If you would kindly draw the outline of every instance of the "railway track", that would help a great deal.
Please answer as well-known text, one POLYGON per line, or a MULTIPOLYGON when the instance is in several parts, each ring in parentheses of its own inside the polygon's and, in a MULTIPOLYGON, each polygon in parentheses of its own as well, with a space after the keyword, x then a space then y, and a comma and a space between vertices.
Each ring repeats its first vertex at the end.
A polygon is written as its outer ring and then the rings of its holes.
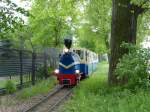
POLYGON ((39 102, 34 105, 25 111, 23 112, 51 112, 55 109, 56 109, 57 106, 68 96, 72 93, 72 88, 66 88, 62 86, 59 87, 52 92, 47 96, 39 102))

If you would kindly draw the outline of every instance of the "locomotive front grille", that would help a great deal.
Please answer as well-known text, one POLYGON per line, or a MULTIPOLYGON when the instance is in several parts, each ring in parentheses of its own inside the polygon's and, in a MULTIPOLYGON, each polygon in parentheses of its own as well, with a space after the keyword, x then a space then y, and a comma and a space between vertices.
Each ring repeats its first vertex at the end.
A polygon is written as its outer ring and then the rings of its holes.
POLYGON ((70 84, 70 80, 68 79, 64 79, 63 81, 63 85, 69 85, 70 84))

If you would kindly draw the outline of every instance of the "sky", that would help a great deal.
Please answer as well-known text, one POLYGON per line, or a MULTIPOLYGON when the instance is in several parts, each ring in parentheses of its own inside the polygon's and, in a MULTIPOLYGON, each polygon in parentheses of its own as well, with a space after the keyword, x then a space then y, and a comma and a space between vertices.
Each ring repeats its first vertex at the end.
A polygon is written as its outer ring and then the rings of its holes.
POLYGON ((17 0, 10 0, 12 1, 18 5, 20 7, 22 7, 26 9, 27 10, 29 10, 31 7, 31 2, 27 1, 17 0))
MULTIPOLYGON (((18 0, 10 0, 19 6, 20 7, 25 8, 23 9, 28 10, 32 7, 31 6, 32 3, 28 1, 18 0)), ((26 17, 20 14, 16 14, 23 19, 26 24, 28 21, 28 17, 26 17)))

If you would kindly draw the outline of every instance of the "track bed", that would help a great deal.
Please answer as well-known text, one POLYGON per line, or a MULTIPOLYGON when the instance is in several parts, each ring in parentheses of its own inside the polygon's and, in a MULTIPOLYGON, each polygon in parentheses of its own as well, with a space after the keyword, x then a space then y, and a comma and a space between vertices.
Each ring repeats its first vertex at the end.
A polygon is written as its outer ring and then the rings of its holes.
POLYGON ((59 104, 60 103, 72 93, 72 88, 58 87, 60 88, 58 88, 51 93, 43 99, 27 110, 24 112, 50 112, 55 111, 56 107, 57 108, 59 104))

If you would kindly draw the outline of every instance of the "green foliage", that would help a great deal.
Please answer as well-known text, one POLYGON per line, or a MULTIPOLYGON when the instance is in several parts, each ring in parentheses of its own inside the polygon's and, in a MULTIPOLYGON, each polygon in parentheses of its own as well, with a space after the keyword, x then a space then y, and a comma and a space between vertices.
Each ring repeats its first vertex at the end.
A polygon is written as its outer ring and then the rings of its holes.
POLYGON ((136 42, 139 46, 142 41, 143 41, 144 37, 148 36, 149 34, 150 36, 150 29, 148 24, 150 23, 149 9, 150 5, 150 1, 148 0, 131 0, 131 4, 137 5, 138 6, 142 8, 143 8, 144 11, 145 12, 138 17, 137 33, 137 42, 136 42))
POLYGON ((42 66, 38 68, 36 74, 37 78, 44 79, 45 70, 44 66, 42 66))
POLYGON ((80 27, 77 31, 79 39, 78 38, 80 47, 84 47, 92 50, 98 53, 100 53, 107 52, 107 51, 109 47, 109 38, 111 22, 111 0, 92 0, 88 2, 86 2, 88 3, 84 6, 85 10, 81 17, 80 18, 79 22, 81 29, 80 27))
MULTIPOLYGON (((109 87, 105 87, 105 89, 100 89, 98 90, 100 91, 95 94, 91 93, 93 92, 88 91, 88 87, 87 90, 88 94, 78 94, 74 96, 73 95, 73 99, 67 103, 66 103, 65 107, 62 112, 131 112, 136 110, 136 112, 141 112, 144 110, 145 112, 149 112, 150 110, 149 108, 150 98, 149 92, 139 91, 138 93, 134 94, 128 90, 123 90, 121 91, 117 89, 113 89, 112 88, 110 92, 106 91, 111 89, 109 89, 107 88, 109 87), (104 91, 105 90, 105 93, 104 91)), ((81 89, 79 90, 83 92, 85 92, 81 90, 81 89)), ((79 91, 78 89, 77 91, 79 91)))
POLYGON ((0 22, 0 29, 1 27, 0 34, 0 38, 7 38, 8 34, 8 33, 12 33, 13 32, 17 29, 20 29, 24 23, 23 19, 15 14, 18 13, 16 14, 21 14, 27 16, 30 14, 27 11, 20 7, 19 7, 14 3, 10 0, 3 0, 0 2, 4 5, 2 7, 1 5, 0 17, 1 15, 0 22))
MULTIPOLYGON (((43 79, 45 76, 44 77, 45 72, 45 68, 46 67, 42 66, 38 68, 36 74, 37 78, 43 79)), ((53 68, 48 67, 47 70, 49 77, 50 75, 53 71, 53 68)))
POLYGON ((131 0, 132 5, 133 4, 137 4, 135 5, 141 6, 142 4, 142 8, 143 7, 149 6, 150 1, 148 0, 131 0))
POLYGON ((6 80, 1 80, 0 83, 0 88, 4 88, 6 83, 6 80))
POLYGON ((118 77, 119 81, 120 80, 124 78, 127 80, 127 87, 131 88, 132 89, 133 89, 137 87, 149 88, 150 86, 150 73, 148 71, 150 64, 149 62, 150 58, 150 49, 138 48, 132 45, 127 44, 124 46, 128 46, 125 48, 128 48, 129 52, 130 53, 126 54, 122 57, 117 65, 116 69, 116 73, 118 77))
POLYGON ((143 40, 144 38, 150 35, 150 29, 148 23, 149 25, 150 21, 149 11, 145 11, 145 13, 144 14, 139 16, 138 20, 137 33, 137 45, 141 45, 140 44, 143 40))
POLYGON ((64 37, 65 37, 72 33, 71 32, 72 22, 74 18, 74 12, 75 1, 73 0, 49 0, 51 1, 45 0, 38 0, 34 1, 31 11, 32 15, 34 16, 29 18, 31 30, 32 30, 33 37, 32 39, 34 43, 34 44, 39 45, 48 46, 52 46, 59 47, 63 43, 62 41, 64 37))
POLYGON ((14 93, 16 90, 16 85, 10 80, 8 80, 5 85, 6 91, 8 93, 14 93))
POLYGON ((48 67, 48 73, 49 75, 54 72, 54 68, 48 67))
POLYGON ((111 87, 107 85, 107 75, 106 75, 108 68, 109 67, 105 65, 107 64, 102 63, 104 64, 100 64, 97 70, 94 74, 93 76, 86 80, 81 82, 81 83, 76 89, 75 87, 74 93, 71 100, 66 103, 61 109, 60 107, 60 112, 135 112, 133 111, 140 112, 149 112, 150 110, 149 106, 150 100, 150 93, 149 91, 145 91, 141 89, 138 90, 137 93, 132 93, 130 90, 121 88, 122 87, 111 87), (100 72, 102 71, 103 73, 100 72))
POLYGON ((39 82, 34 86, 27 88, 24 89, 19 93, 17 95, 19 99, 27 99, 33 96, 35 96, 39 94, 43 94, 47 93, 55 86, 56 82, 56 78, 52 77, 46 80, 42 80, 44 81, 39 82))
POLYGON ((12 46, 10 47, 16 48, 20 48, 21 45, 24 49, 25 48, 31 49, 30 40, 31 36, 31 32, 29 27, 27 27, 29 26, 24 24, 28 24, 23 21, 22 15, 24 17, 28 17, 30 15, 28 11, 23 8, 20 7, 11 0, 2 0, 1 2, 2 4, 0 14, 1 18, 0 19, 0 29, 1 27, 0 34, 0 40, 9 40, 12 44, 12 46))

